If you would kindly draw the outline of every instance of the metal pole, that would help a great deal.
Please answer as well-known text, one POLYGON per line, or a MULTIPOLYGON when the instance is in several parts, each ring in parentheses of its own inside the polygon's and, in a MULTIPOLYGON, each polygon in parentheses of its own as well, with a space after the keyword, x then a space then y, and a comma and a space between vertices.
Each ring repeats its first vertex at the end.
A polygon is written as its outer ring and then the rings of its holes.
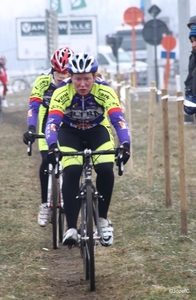
MULTIPOLYGON (((179 43, 179 61, 180 77, 180 81, 181 91, 184 91, 184 82, 188 74, 188 60, 190 53, 191 49, 191 45, 188 39, 189 30, 187 26, 188 21, 191 15, 190 14, 190 1, 188 0, 178 0, 178 30, 180 34, 179 43)), ((193 13, 192 11, 192 15, 195 15, 194 11, 193 13)))
MULTIPOLYGON (((154 25, 153 23, 154 35, 154 44, 155 60, 155 74, 156 86, 158 90, 159 84, 158 72, 157 57, 157 32, 156 21, 156 17, 153 17, 153 21, 154 25)), ((156 102, 158 102, 158 95, 156 92, 156 102)))
POLYGON ((116 63, 117 75, 119 72, 119 61, 118 48, 118 41, 116 36, 115 40, 116 54, 116 63))
MULTIPOLYGON (((150 86, 151 81, 153 81, 155 79, 153 75, 154 74, 153 70, 154 66, 153 59, 154 55, 153 54, 153 46, 147 43, 146 45, 147 47, 147 63, 148 67, 147 69, 148 75, 148 80, 147 85, 150 86)), ((148 10, 151 6, 151 0, 145 0, 145 20, 146 22, 150 20, 151 18, 150 13, 149 15, 148 10)))

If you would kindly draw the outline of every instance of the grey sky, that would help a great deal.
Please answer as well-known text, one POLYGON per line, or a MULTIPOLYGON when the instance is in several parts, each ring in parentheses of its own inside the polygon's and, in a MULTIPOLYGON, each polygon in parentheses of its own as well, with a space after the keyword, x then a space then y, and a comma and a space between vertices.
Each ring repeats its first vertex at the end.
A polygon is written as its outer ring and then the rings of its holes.
MULTIPOLYGON (((5 4, 1 6, 0 15, 0 54, 6 55, 8 61, 7 65, 9 70, 15 69, 37 67, 37 62, 24 61, 26 62, 17 61, 16 52, 17 43, 16 42, 16 36, 15 19, 18 17, 45 17, 45 9, 50 9, 50 0, 34 0, 30 1, 22 0, 6 0, 5 4)), ((62 6, 62 12, 61 16, 65 16, 70 14, 81 15, 93 15, 97 14, 98 20, 98 29, 99 43, 102 44, 105 42, 105 35, 113 32, 114 28, 123 22, 123 14, 128 7, 135 6, 140 7, 140 0, 90 0, 86 0, 87 7, 82 9, 71 11, 69 0, 61 0, 62 6)), ((178 19, 177 15, 178 7, 178 0, 157 0, 153 1, 151 0, 151 4, 156 4, 161 9, 161 13, 158 16, 158 18, 165 17, 170 17, 170 29, 176 34, 178 34, 178 19)), ((190 0, 190 15, 196 14, 196 0, 190 0)), ((148 20, 151 16, 147 16, 148 20)), ((43 61, 43 68, 45 66, 43 61)))

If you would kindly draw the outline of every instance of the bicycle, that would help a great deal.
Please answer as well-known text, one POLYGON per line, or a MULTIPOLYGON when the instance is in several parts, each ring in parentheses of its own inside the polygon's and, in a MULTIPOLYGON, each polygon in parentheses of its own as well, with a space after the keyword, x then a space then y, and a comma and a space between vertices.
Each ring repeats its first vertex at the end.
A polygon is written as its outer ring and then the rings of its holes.
POLYGON ((0 123, 2 123, 2 96, 0 94, 0 123))
MULTIPOLYGON (((123 146, 112 150, 100 151, 93 151, 90 149, 85 149, 84 151, 72 152, 61 152, 57 149, 60 153, 61 157, 66 156, 83 156, 83 169, 81 178, 81 182, 77 198, 80 202, 80 224, 79 231, 80 239, 78 245, 80 249, 81 256, 83 260, 84 277, 85 281, 90 279, 90 291, 95 290, 95 266, 94 251, 94 247, 99 240, 102 236, 101 229, 99 223, 99 219, 98 204, 99 198, 104 198, 99 193, 96 188, 93 182, 92 177, 93 166, 92 157, 94 155, 99 155, 116 154, 117 149, 120 151, 119 155, 121 160, 123 153, 123 146), (96 227, 96 235, 92 228, 96 227)), ((121 176, 123 173, 123 163, 121 163, 118 170, 118 174, 121 176)))
MULTIPOLYGON (((53 229, 52 231, 53 233, 53 249, 58 249, 63 237, 65 224, 64 204, 63 199, 62 192, 63 172, 62 165, 60 161, 58 161, 54 170, 52 164, 48 164, 48 169, 45 171, 48 172, 48 183, 47 202, 47 206, 50 208, 51 212, 51 221, 53 229)), ((32 154, 32 143, 28 141, 27 152, 30 157, 32 154)), ((32 134, 37 139, 41 138, 45 138, 45 136, 43 135, 34 134, 30 132, 28 133, 32 134)))
POLYGON ((14 79, 11 85, 12 89, 12 90, 14 93, 26 90, 31 88, 30 84, 24 79, 20 78, 15 78, 17 79, 14 79))

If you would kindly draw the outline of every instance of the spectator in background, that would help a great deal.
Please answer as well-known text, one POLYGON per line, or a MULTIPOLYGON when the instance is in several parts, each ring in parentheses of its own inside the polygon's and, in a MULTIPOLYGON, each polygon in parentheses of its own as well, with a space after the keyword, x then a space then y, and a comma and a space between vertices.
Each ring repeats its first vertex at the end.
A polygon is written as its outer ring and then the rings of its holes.
POLYGON ((3 86, 2 101, 2 107, 8 107, 7 101, 5 97, 6 97, 7 91, 8 90, 7 85, 8 83, 6 70, 5 66, 6 64, 6 60, 5 56, 0 56, 0 80, 3 86))
POLYGON ((196 24, 191 23, 195 20, 196 22, 196 16, 192 17, 191 16, 189 23, 186 25, 190 28, 189 37, 192 47, 192 49, 191 54, 189 58, 188 73, 187 77, 184 83, 185 85, 185 98, 189 101, 185 101, 184 106, 184 111, 189 115, 196 113, 196 108, 191 106, 191 102, 196 103, 196 24))
POLYGON ((195 26, 196 22, 196 15, 191 17, 190 18, 188 24, 187 22, 187 26, 190 30, 193 26, 194 24, 195 26))

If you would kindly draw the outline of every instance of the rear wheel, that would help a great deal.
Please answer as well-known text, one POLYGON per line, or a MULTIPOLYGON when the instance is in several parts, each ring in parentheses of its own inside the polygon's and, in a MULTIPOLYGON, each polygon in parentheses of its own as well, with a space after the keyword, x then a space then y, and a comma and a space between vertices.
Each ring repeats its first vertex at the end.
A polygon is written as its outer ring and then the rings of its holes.
POLYGON ((65 224, 66 224, 64 211, 63 208, 59 208, 59 242, 62 243, 63 237, 65 230, 65 224))
POLYGON ((30 88, 30 87, 27 81, 23 79, 15 79, 12 83, 12 88, 13 92, 17 92, 26 90, 26 89, 30 88))
POLYGON ((90 289, 91 291, 95 290, 95 269, 94 252, 94 248, 93 229, 93 206, 92 189, 91 185, 87 185, 86 190, 87 210, 87 219, 86 217, 87 225, 87 233, 88 239, 86 243, 88 259, 89 267, 89 273, 90 285, 90 289))

